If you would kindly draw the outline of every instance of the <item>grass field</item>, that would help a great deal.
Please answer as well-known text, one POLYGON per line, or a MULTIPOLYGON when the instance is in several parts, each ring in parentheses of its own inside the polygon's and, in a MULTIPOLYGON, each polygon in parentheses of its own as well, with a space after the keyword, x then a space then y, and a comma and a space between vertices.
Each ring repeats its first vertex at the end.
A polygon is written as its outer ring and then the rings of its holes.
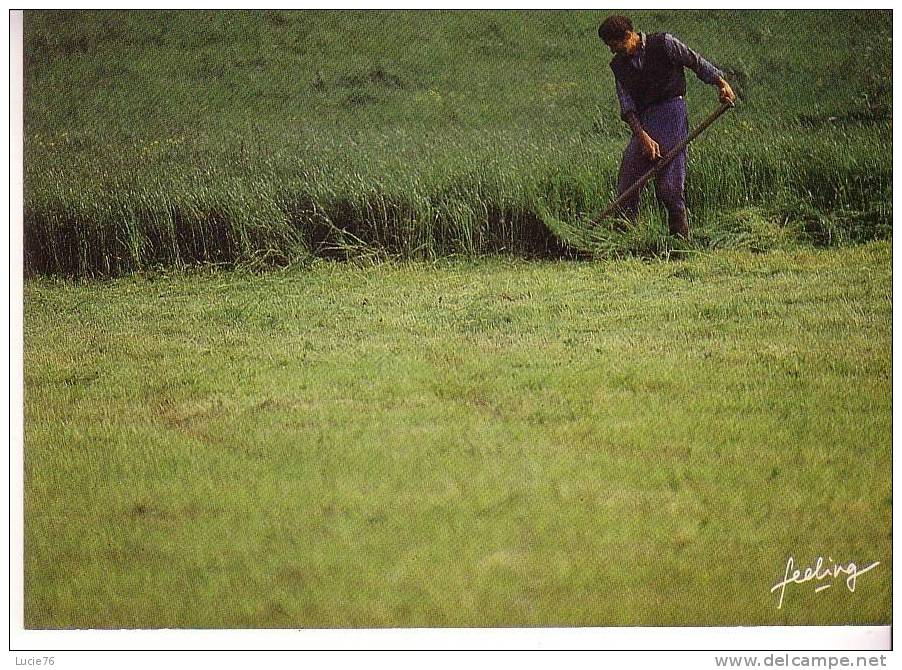
MULTIPOLYGON (((580 254, 598 258, 669 255, 672 245, 659 218, 628 235, 561 236, 558 222, 578 224, 608 202, 628 130, 618 117, 608 53, 595 34, 604 12, 27 12, 25 23, 25 261, 28 274, 106 275, 207 263, 256 267, 305 262, 312 256, 370 256, 432 259, 450 254, 477 255, 500 252, 541 258, 580 254)), ((741 95, 740 105, 702 138, 692 151, 688 195, 698 249, 822 246, 889 238, 892 218, 892 12, 645 11, 632 14, 640 29, 672 31, 723 69, 741 95)), ((716 107, 715 91, 688 75, 693 124, 716 107)))
POLYGON ((302 272, 144 274, 103 282, 34 279, 25 286, 25 621, 34 628, 203 627, 862 624, 891 623, 891 249, 888 242, 835 249, 695 254, 679 262, 612 261, 604 263, 509 260, 361 263, 316 262, 302 272), (859 578, 853 594, 842 579, 820 594, 811 583, 788 587, 781 610, 770 588, 782 579, 788 556, 807 566, 818 558, 882 564, 859 578))

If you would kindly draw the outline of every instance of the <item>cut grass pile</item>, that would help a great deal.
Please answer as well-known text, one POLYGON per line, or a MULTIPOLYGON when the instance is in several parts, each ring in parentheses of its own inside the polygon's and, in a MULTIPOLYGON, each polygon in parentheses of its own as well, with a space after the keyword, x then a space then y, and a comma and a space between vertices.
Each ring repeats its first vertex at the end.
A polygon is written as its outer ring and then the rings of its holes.
POLYGON ((891 247, 881 242, 833 250, 731 251, 692 255, 679 263, 482 261, 362 265, 317 261, 304 271, 134 275, 108 282, 28 281, 25 288, 25 622, 32 628, 417 626, 871 624, 891 622, 891 247), (841 579, 821 594, 810 584, 789 586, 781 610, 770 588, 782 579, 788 556, 807 566, 820 557, 881 565, 859 578, 853 594, 841 579))
MULTIPOLYGON (((271 12, 27 12, 25 18, 25 262, 28 273, 93 276, 200 263, 261 267, 309 260, 309 256, 388 256, 430 259, 445 255, 501 252, 535 257, 657 255, 670 251, 660 221, 629 236, 596 233, 585 247, 584 217, 608 203, 627 130, 618 117, 608 53, 595 34, 604 12, 271 12), (579 229, 568 247, 558 236, 558 219, 579 229)), ((739 106, 700 139, 691 157, 688 199, 697 235, 694 248, 750 248, 815 244, 827 246, 889 237, 891 230, 892 138, 892 12, 649 11, 633 13, 638 28, 673 32, 725 70, 742 96, 739 106)), ((688 74, 693 123, 716 107, 716 93, 688 74)))

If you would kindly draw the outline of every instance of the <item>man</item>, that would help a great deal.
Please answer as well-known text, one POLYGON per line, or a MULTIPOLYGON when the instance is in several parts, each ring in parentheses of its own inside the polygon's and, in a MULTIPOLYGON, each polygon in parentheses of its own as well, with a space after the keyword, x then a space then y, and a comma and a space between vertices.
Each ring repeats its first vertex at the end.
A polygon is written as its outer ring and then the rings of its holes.
MULTIPOLYGON (((688 136, 688 117, 684 98, 686 91, 684 68, 691 68, 701 80, 718 88, 721 103, 733 103, 735 95, 719 70, 672 35, 665 33, 646 34, 634 31, 631 20, 624 16, 615 15, 607 18, 599 27, 598 34, 614 55, 610 65, 614 74, 622 118, 631 128, 633 135, 624 153, 618 176, 618 193, 623 193, 662 156, 688 136)), ((688 238, 689 232, 684 193, 687 161, 685 148, 656 177, 656 196, 668 211, 668 223, 671 234, 688 238)), ((636 219, 641 191, 624 203, 622 213, 631 219, 636 219)))

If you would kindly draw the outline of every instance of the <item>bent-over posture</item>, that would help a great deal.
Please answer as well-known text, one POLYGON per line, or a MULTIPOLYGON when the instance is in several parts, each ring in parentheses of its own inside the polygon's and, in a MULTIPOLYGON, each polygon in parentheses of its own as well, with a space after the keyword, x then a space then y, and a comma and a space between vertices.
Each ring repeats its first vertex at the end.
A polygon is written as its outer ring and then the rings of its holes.
MULTIPOLYGON (((646 34, 634 31, 631 20, 624 16, 615 15, 607 18, 599 27, 598 34, 614 55, 610 65, 614 74, 622 118, 632 129, 632 137, 623 155, 618 177, 618 195, 627 190, 662 156, 688 136, 688 117, 685 99, 686 87, 684 68, 692 69, 699 79, 718 88, 721 103, 733 103, 735 94, 718 69, 675 37, 667 33, 646 34)), ((656 197, 667 209, 670 234, 689 237, 689 229, 685 203, 685 187, 687 157, 685 149, 657 174, 655 183, 656 197)), ((634 220, 638 213, 641 189, 623 204, 622 215, 634 220)))

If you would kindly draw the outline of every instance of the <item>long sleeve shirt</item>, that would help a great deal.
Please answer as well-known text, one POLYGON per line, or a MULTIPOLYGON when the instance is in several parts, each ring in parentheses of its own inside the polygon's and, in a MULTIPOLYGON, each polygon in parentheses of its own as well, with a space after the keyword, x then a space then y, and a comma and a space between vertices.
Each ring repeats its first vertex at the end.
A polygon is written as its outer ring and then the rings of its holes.
MULTIPOLYGON (((679 64, 692 70, 701 81, 711 85, 717 85, 723 76, 722 72, 696 52, 691 49, 677 38, 669 34, 665 34, 664 39, 665 50, 671 62, 679 64)), ((621 118, 625 118, 637 109, 635 102, 619 81, 615 80, 617 93, 621 109, 621 118)), ((643 69, 646 41, 646 33, 640 33, 640 46, 630 60, 632 66, 639 70, 643 69)))

